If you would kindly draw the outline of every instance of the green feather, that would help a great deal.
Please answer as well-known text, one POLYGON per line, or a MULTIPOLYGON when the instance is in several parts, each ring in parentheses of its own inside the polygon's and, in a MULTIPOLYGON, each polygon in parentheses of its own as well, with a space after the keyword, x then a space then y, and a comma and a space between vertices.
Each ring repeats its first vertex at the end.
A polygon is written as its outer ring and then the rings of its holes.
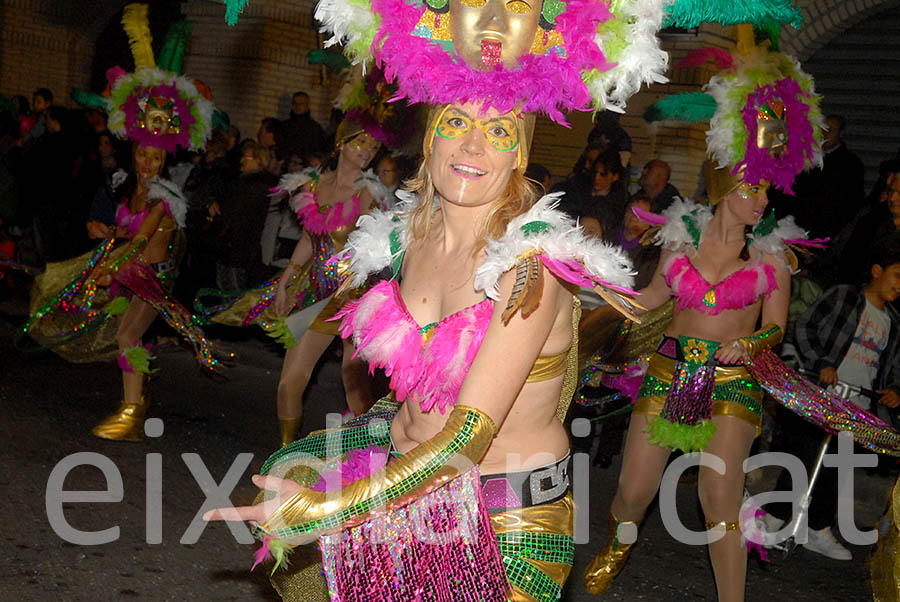
POLYGON ((103 306, 102 311, 110 316, 123 315, 128 308, 129 302, 127 298, 120 296, 113 299, 105 305, 103 306))
POLYGON ((713 117, 717 106, 715 99, 711 95, 701 92, 691 92, 666 96, 648 107, 644 114, 644 119, 649 123, 666 120, 679 121, 691 123, 707 122, 713 117))
POLYGON ((150 370, 149 365, 150 360, 155 358, 155 356, 151 356, 149 350, 140 345, 124 349, 123 354, 127 362, 137 374, 150 374, 156 370, 150 370))
POLYGON ((782 24, 788 24, 798 29, 802 26, 803 18, 800 10, 796 8, 791 0, 755 0, 751 2, 744 0, 676 0, 673 4, 667 7, 663 27, 675 26, 685 28, 697 27, 704 22, 712 22, 728 25, 747 23, 755 25, 773 21, 782 24))
POLYGON ((649 433, 649 443, 674 450, 681 450, 686 453, 703 450, 716 431, 716 425, 707 420, 695 425, 678 424, 670 422, 659 415, 650 420, 643 432, 649 433))
POLYGON ((238 20, 238 17, 243 11, 250 0, 224 0, 226 7, 226 14, 225 18, 226 22, 229 26, 235 26, 238 20))
POLYGON ((687 230, 692 239, 694 248, 696 249, 700 242, 702 235, 701 231, 696 224, 695 219, 695 211, 690 214, 681 216, 684 222, 687 230))
POLYGON ((274 563, 270 575, 274 575, 275 571, 282 565, 287 569, 290 565, 288 556, 292 551, 292 547, 281 539, 276 537, 273 537, 268 540, 269 551, 272 555, 274 559, 274 563))
POLYGON ((109 111, 108 99, 102 95, 75 88, 71 89, 71 97, 75 103, 82 107, 98 109, 105 112, 109 111))
POLYGON ((330 71, 338 73, 346 69, 350 68, 351 64, 349 60, 340 52, 326 49, 316 49, 308 52, 308 62, 312 65, 324 65, 330 71))
POLYGON ((541 221, 533 221, 521 226, 521 230, 525 235, 527 237, 533 234, 543 233, 547 231, 551 228, 549 224, 545 222, 541 221))
POLYGON ((167 35, 162 48, 157 57, 157 66, 161 69, 179 74, 182 74, 183 60, 187 44, 190 38, 194 22, 186 20, 180 20, 172 26, 167 35))
POLYGON ((277 342, 283 345, 287 349, 294 347, 297 343, 286 323, 284 317, 279 317, 274 321, 267 324, 264 327, 266 334, 277 342))
POLYGON ((230 127, 230 118, 228 114, 223 111, 216 109, 213 114, 212 120, 212 124, 214 128, 219 127, 227 131, 230 127))

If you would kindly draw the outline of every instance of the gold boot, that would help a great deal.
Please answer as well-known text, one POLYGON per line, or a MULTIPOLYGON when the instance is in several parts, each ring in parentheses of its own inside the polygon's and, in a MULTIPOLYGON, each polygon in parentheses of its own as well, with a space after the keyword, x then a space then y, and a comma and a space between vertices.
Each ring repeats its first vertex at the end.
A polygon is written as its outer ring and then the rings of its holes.
POLYGON ((92 430, 93 435, 100 438, 112 440, 137 441, 143 440, 143 430, 148 404, 142 400, 142 403, 123 402, 115 413, 107 417, 92 430))
POLYGON ((635 521, 620 521, 610 512, 611 517, 610 526, 610 538, 607 544, 593 560, 587 569, 584 578, 585 587, 588 593, 598 595, 606 591, 623 568, 635 543, 627 544, 620 543, 618 539, 618 530, 621 525, 634 525, 635 529, 640 526, 643 519, 635 521))
POLYGON ((298 432, 301 419, 299 418, 279 418, 282 447, 285 446, 295 441, 297 433, 298 432))

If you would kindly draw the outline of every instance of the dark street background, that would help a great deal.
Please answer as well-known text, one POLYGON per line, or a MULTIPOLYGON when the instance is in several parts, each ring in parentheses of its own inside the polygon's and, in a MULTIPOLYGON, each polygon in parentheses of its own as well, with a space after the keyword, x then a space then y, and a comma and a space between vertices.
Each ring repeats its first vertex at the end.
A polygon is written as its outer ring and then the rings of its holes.
MULTIPOLYGON (((282 353, 259 332, 212 333, 229 338, 219 344, 237 355, 225 378, 202 375, 189 351, 173 343, 154 346, 158 370, 150 385, 151 415, 164 420, 164 435, 138 443, 103 441, 89 434, 93 425, 116 408, 121 398, 119 373, 114 364, 71 365, 49 352, 29 357, 12 346, 12 333, 23 319, 20 308, 0 307, 0 393, 2 432, 0 543, 4 569, 0 575, 0 601, 83 601, 106 600, 191 601, 278 601, 261 568, 251 573, 253 546, 237 544, 225 524, 209 525, 194 546, 178 543, 205 498, 180 455, 196 452, 217 482, 221 481, 238 453, 253 453, 253 460, 230 497, 235 504, 249 503, 256 491, 248 479, 278 444, 274 402, 282 353), (80 546, 65 542, 50 528, 45 507, 45 492, 50 471, 61 459, 76 452, 96 452, 111 459, 122 474, 125 498, 121 503, 64 503, 65 516, 74 528, 97 531, 117 524, 121 529, 118 541, 98 546, 80 546), (152 452, 163 455, 163 543, 146 544, 146 456, 152 452)), ((577 547, 576 565, 563 599, 572 602, 595 600, 699 601, 716 599, 706 548, 681 545, 666 534, 657 509, 648 516, 629 565, 603 598, 586 595, 581 581, 584 568, 604 543, 608 527, 608 511, 619 470, 620 455, 608 469, 592 468, 590 491, 591 542, 577 547)), ((852 547, 853 561, 834 561, 799 549, 786 560, 774 551, 768 564, 750 557, 746 600, 838 601, 849 602, 872 600, 868 584, 868 548, 852 547)), ((343 410, 339 360, 331 351, 317 374, 306 400, 304 432, 323 427, 326 413, 343 410)), ((857 489, 857 525, 869 529, 882 514, 889 484, 886 478, 862 477, 857 489)), ((678 486, 680 516, 689 529, 702 528, 695 484, 685 483, 678 486)), ((85 466, 72 470, 64 484, 70 490, 106 489, 100 470, 85 466)), ((771 475, 758 475, 749 485, 758 489, 771 481, 771 475)))

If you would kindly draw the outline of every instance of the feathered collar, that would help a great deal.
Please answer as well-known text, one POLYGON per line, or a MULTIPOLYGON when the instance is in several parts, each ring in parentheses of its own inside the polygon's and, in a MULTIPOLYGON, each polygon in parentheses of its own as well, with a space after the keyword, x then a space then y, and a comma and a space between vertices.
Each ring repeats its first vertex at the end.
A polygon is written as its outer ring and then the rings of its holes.
MULTIPOLYGON (((278 184, 270 190, 270 196, 279 196, 285 194, 292 196, 302 189, 308 182, 317 187, 322 172, 319 167, 311 167, 296 173, 289 173, 282 176, 278 184)), ((374 201, 379 208, 387 205, 386 189, 372 169, 367 169, 355 181, 356 191, 368 190, 374 201)))
MULTIPOLYGON (((583 267, 584 277, 603 281, 603 285, 624 289, 631 285, 634 273, 627 257, 619 248, 584 235, 581 228, 564 213, 555 208, 562 193, 554 193, 543 197, 527 212, 511 220, 503 237, 497 240, 489 239, 486 248, 486 258, 476 271, 474 283, 476 290, 495 300, 499 298, 498 281, 503 274, 514 267, 524 257, 538 256, 556 273, 553 267, 577 265, 583 267)), ((351 286, 361 286, 369 275, 390 267, 398 269, 403 254, 411 241, 408 223, 409 215, 418 198, 407 192, 398 191, 397 195, 401 202, 391 212, 373 211, 359 219, 356 230, 350 236, 342 256, 350 258, 351 286)))
MULTIPOLYGON (((659 227, 652 241, 667 250, 695 252, 713 216, 713 210, 708 206, 685 200, 676 198, 671 205, 658 216, 651 213, 642 211, 636 212, 639 218, 646 222, 659 227)), ((795 223, 793 216, 787 216, 779 220, 771 212, 747 234, 747 247, 754 249, 759 253, 774 256, 792 270, 796 269, 796 260, 789 246, 813 247, 822 248, 827 239, 809 239, 808 233, 795 223)))
POLYGON ((187 202, 179 186, 171 181, 157 177, 155 177, 147 183, 147 196, 148 200, 162 200, 166 205, 175 223, 181 228, 186 228, 187 202))

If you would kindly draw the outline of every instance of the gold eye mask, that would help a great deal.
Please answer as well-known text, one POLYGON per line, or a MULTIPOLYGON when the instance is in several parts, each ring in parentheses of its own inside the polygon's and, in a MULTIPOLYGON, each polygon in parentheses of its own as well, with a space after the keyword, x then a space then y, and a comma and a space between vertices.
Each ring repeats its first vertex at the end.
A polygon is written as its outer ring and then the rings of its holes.
POLYGON ((497 150, 503 152, 512 152, 517 150, 519 145, 518 132, 514 117, 504 116, 482 120, 472 118, 461 111, 452 107, 447 107, 442 113, 435 127, 435 135, 445 139, 452 140, 464 137, 475 128, 482 131, 491 145, 497 150))

